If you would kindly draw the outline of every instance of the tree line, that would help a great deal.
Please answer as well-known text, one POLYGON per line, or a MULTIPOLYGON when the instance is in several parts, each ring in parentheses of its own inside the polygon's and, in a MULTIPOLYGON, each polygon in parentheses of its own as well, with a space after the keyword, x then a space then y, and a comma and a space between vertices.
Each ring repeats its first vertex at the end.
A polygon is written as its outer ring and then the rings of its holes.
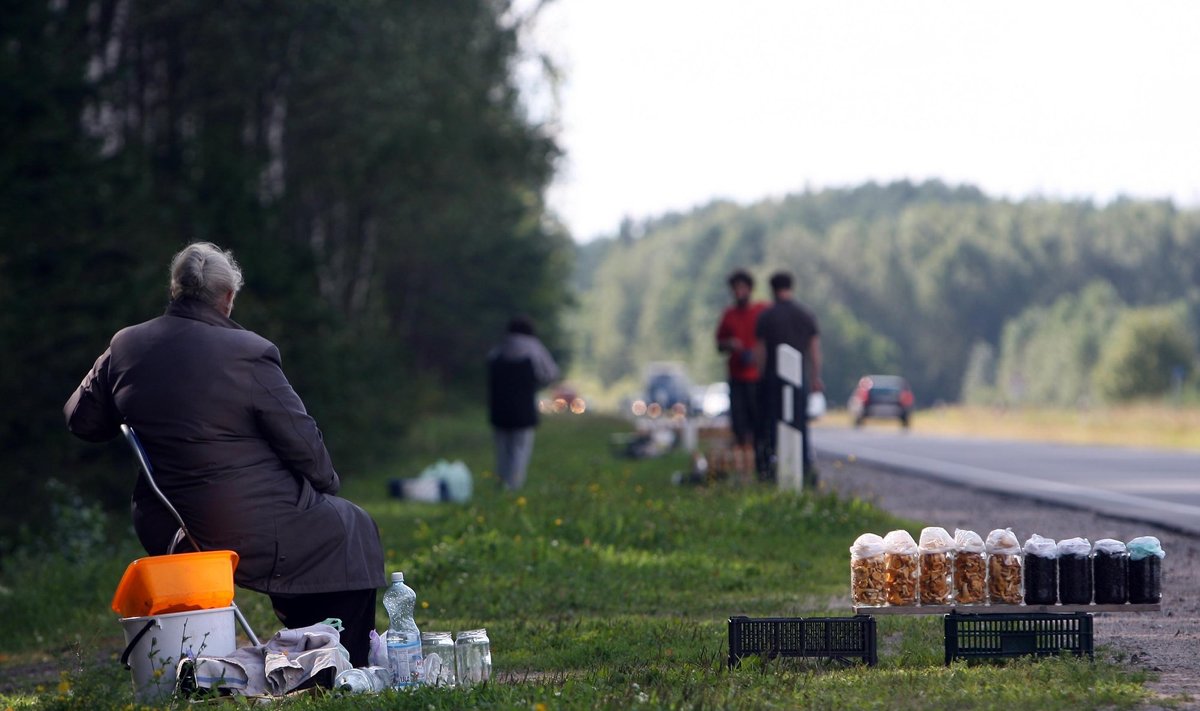
POLYGON ((765 280, 776 269, 790 269, 797 277, 797 298, 813 308, 822 323, 826 386, 835 403, 847 397, 861 374, 893 372, 908 377, 921 405, 960 400, 983 404, 1075 406, 1158 396, 1169 392, 1196 397, 1196 351, 1200 322, 1200 211, 1179 209, 1170 202, 1120 199, 1103 206, 1084 201, 991 199, 976 188, 932 182, 877 184, 799 194, 744 206, 720 200, 693 210, 624 225, 617 234, 583 246, 575 281, 583 306, 576 335, 577 365, 609 385, 632 386, 646 361, 681 359, 699 381, 723 379, 722 361, 712 342, 716 322, 728 299, 724 277, 736 266, 748 267, 759 280, 758 298, 768 298, 765 280))
POLYGON ((0 370, 0 445, 10 491, 28 492, 29 507, 2 517, 0 548, 36 531, 63 494, 121 508, 131 487, 132 461, 119 443, 105 449, 75 443, 63 427, 61 405, 117 329, 163 313, 170 256, 190 241, 209 240, 233 250, 247 276, 233 318, 279 344, 287 373, 319 423, 343 473, 388 455, 400 434, 432 408, 482 398, 482 358, 510 315, 523 312, 536 319, 553 348, 562 348, 557 315, 569 298, 566 281, 572 255, 567 233, 548 214, 542 200, 560 152, 552 130, 529 117, 514 79, 514 64, 528 57, 522 34, 528 21, 508 0, 396 3, 367 0, 45 0, 10 5, 0 26, 0 80, 7 92, 0 113, 0 296, 0 332, 11 366, 0 370))

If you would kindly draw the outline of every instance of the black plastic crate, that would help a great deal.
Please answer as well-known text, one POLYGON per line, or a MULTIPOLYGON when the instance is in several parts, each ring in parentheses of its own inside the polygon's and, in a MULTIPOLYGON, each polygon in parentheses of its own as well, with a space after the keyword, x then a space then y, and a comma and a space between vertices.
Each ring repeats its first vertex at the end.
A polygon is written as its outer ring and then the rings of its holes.
POLYGON ((1049 613, 969 614, 955 613, 945 615, 945 662, 948 666, 954 659, 977 659, 1013 657, 1026 655, 1049 656, 1065 652, 1080 656, 1094 657, 1093 640, 1093 619, 1090 613, 1078 612, 1066 614, 1049 613))
POLYGON ((868 665, 877 665, 876 624, 874 618, 868 615, 858 615, 853 617, 809 618, 750 618, 743 616, 730 617, 728 625, 729 658, 728 663, 731 668, 737 665, 744 656, 761 655, 767 658, 786 657, 810 657, 843 660, 860 660, 868 665))

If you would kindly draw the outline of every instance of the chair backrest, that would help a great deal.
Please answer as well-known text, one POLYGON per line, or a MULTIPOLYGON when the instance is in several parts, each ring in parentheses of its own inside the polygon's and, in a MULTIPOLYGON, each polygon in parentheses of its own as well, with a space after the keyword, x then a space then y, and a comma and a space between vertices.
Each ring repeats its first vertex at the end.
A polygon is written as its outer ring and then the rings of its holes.
POLYGON ((179 530, 170 546, 169 552, 173 552, 182 535, 197 552, 203 550, 191 535, 178 512, 156 483, 152 467, 144 449, 134 430, 126 424, 122 424, 119 428, 133 451, 139 466, 147 482, 158 498, 173 516, 179 525, 179 530))

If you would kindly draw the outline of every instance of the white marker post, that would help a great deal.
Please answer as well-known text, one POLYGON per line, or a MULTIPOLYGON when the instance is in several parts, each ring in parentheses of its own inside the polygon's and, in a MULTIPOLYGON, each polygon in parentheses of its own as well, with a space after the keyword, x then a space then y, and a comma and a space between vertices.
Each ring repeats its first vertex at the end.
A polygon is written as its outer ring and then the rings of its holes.
POLYGON ((796 425, 799 417, 807 417, 807 403, 797 403, 799 389, 803 383, 801 352, 789 345, 780 343, 776 352, 777 373, 782 382, 782 414, 777 426, 777 479, 779 489, 799 491, 803 488, 803 437, 796 425))

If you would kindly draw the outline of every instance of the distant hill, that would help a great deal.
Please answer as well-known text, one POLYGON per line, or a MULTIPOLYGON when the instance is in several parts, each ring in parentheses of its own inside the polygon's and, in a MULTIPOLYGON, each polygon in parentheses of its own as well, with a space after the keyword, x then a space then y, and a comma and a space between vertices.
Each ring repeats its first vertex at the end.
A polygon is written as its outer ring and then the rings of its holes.
POLYGON ((1178 209, 1168 201, 1118 200, 1106 205, 1033 199, 1016 202, 989 198, 974 186, 900 182, 812 192, 745 205, 724 201, 622 227, 620 234, 579 246, 573 282, 581 303, 574 334, 577 367, 609 383, 638 373, 644 363, 657 360, 683 360, 696 380, 719 380, 724 374, 712 341, 716 321, 727 300, 725 277, 736 266, 748 268, 758 279, 757 298, 768 299, 766 280, 775 269, 789 269, 797 278, 797 298, 815 311, 821 321, 826 364, 824 379, 834 403, 841 402, 864 372, 896 372, 910 378, 921 405, 964 398, 979 402, 1070 404, 1152 395, 1183 383, 1194 390, 1196 335, 1200 330, 1200 211, 1178 209), (1135 371, 1138 381, 1118 388, 1106 370, 1135 371), (1139 339, 1164 350, 1135 363, 1139 339))

